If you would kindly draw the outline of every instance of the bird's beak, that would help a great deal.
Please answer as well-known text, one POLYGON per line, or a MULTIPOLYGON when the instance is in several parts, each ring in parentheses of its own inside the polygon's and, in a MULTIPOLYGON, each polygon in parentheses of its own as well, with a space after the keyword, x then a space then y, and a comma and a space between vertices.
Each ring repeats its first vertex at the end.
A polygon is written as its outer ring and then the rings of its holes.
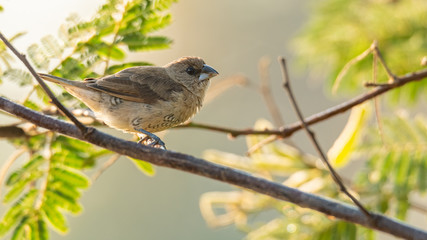
POLYGON ((209 66, 205 64, 204 63, 199 79, 199 81, 207 80, 219 74, 218 73, 216 70, 209 66))

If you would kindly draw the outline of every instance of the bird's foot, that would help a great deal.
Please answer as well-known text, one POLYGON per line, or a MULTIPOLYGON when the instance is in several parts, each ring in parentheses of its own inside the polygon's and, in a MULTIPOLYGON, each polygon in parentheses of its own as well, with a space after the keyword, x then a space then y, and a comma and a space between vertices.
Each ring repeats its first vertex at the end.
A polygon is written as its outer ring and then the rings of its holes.
POLYGON ((144 134, 145 136, 138 141, 138 143, 148 146, 152 147, 159 148, 166 150, 165 144, 159 137, 154 134, 143 129, 135 129, 138 131, 144 134))

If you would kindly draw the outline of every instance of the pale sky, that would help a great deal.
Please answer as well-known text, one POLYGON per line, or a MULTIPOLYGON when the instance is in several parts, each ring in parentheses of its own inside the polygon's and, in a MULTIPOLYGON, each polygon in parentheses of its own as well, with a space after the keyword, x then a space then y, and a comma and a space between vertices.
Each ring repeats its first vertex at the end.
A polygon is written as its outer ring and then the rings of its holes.
POLYGON ((0 4, 3 6, 4 10, 0 15, 0 30, 7 38, 19 32, 27 32, 27 34, 14 43, 15 47, 20 48, 21 51, 25 51, 26 47, 30 44, 35 42, 34 39, 38 40, 49 34, 54 34, 55 36, 59 27, 71 13, 77 13, 80 17, 85 18, 91 17, 103 0, 93 0, 89 1, 85 0, 75 0, 71 1, 61 0, 3 0, 0 4))

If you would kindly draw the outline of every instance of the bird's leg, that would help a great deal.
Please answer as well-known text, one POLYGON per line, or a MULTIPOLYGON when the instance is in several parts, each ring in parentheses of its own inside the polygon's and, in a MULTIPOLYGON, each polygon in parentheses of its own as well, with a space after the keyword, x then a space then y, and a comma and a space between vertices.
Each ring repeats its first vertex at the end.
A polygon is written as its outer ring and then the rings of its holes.
POLYGON ((137 142, 148 146, 150 146, 154 147, 158 146, 161 148, 166 149, 165 144, 159 137, 152 133, 145 130, 141 128, 137 129, 135 128, 137 131, 145 135, 145 137, 139 138, 141 139, 137 142), (147 142, 148 140, 152 140, 148 143, 147 142))

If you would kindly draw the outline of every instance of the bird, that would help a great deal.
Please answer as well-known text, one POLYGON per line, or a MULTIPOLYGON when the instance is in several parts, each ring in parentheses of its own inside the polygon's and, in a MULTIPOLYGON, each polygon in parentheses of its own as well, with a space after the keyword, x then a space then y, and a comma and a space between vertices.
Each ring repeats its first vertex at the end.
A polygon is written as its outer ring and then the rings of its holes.
POLYGON ((81 81, 75 81, 43 73, 37 74, 43 79, 60 85, 69 93, 80 100, 95 113, 95 116, 109 126, 130 133, 134 133, 140 137, 139 143, 150 146, 166 149, 164 142, 154 133, 176 126, 188 120, 199 111, 202 106, 204 97, 209 85, 210 79, 218 75, 217 71, 205 63, 201 57, 182 57, 163 66, 137 66, 124 69, 114 74, 96 78, 88 78, 81 81))

